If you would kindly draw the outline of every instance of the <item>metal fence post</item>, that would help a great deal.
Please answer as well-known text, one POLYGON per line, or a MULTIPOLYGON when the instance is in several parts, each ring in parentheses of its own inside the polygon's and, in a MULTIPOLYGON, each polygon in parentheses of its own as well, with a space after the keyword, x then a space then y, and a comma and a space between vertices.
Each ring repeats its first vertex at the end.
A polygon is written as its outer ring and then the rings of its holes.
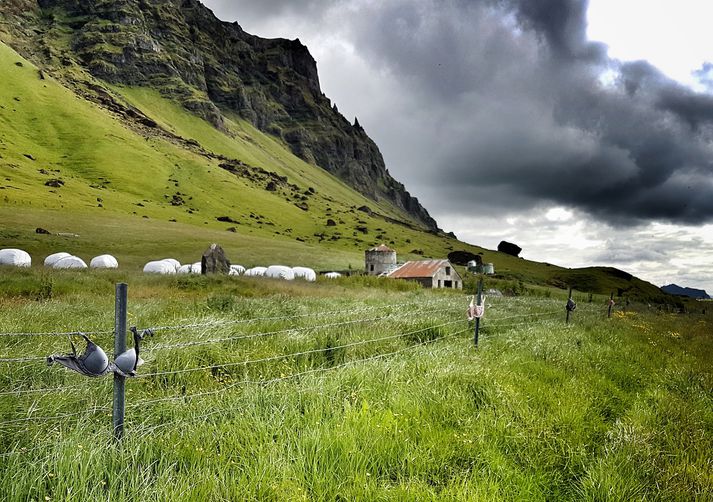
MULTIPOLYGON (((115 291, 115 301, 114 360, 126 350, 127 305, 128 291, 128 286, 124 283, 117 283, 115 291)), ((123 438, 124 428, 125 404, 125 377, 114 372, 113 397, 113 431, 115 440, 119 441, 123 438)))
MULTIPOLYGON (((566 311, 566 322, 568 325, 570 318, 570 312, 571 312, 569 308, 567 308, 566 311)), ((572 288, 570 287, 569 289, 569 293, 568 302, 572 300, 572 288)))
POLYGON ((610 297, 608 309, 608 318, 611 318, 613 304, 614 304, 613 298, 614 294, 615 293, 611 292, 610 297))
MULTIPOLYGON (((480 307, 482 303, 482 295, 483 279, 481 278, 478 283, 476 303, 477 306, 480 307)), ((479 330, 480 320, 479 316, 475 318, 474 338, 474 342, 476 348, 478 346, 479 330)))

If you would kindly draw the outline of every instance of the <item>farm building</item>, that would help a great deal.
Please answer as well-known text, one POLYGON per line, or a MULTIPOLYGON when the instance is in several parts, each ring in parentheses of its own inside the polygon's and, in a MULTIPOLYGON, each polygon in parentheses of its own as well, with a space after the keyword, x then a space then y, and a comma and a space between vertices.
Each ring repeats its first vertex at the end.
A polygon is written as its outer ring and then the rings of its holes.
POLYGON ((417 281, 423 286, 429 288, 443 288, 462 289, 463 285, 462 279, 451 263, 447 260, 421 260, 419 261, 409 261, 387 275, 391 278, 417 281))
POLYGON ((397 262, 396 252, 392 249, 383 244, 382 244, 374 248, 365 251, 365 272, 369 275, 373 275, 377 276, 382 274, 391 272, 396 268, 397 262))

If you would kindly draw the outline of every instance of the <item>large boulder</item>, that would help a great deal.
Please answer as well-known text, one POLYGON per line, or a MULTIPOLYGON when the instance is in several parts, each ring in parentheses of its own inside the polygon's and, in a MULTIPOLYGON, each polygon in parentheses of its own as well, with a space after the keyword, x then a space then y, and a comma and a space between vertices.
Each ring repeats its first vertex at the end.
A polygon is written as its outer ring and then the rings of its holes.
POLYGON ((214 242, 202 255, 201 264, 201 274, 207 274, 218 273, 226 275, 230 273, 230 263, 226 257, 223 248, 214 242))
POLYGON ((522 250, 522 248, 515 244, 505 241, 501 241, 498 246, 497 250, 512 256, 517 257, 522 250))
POLYGON ((448 254, 448 259, 451 263, 456 265, 465 266, 471 261, 475 261, 478 263, 482 263, 482 257, 473 253, 466 251, 459 250, 461 251, 454 251, 448 254))

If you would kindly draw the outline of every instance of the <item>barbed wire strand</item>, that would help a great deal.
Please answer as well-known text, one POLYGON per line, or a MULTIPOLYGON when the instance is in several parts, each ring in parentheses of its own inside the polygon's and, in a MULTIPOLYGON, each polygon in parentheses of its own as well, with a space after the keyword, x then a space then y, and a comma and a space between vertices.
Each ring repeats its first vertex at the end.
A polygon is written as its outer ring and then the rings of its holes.
MULTIPOLYGON (((331 327, 335 327, 352 324, 378 321, 391 318, 396 318, 410 314, 410 312, 397 312, 378 317, 365 319, 355 319, 339 322, 319 325, 305 326, 252 334, 196 341, 162 345, 150 346, 144 348, 145 352, 150 353, 156 350, 188 347, 197 346, 262 337, 271 336, 280 334, 322 329, 331 327)), ((13 358, 0 358, 0 363, 35 362, 46 362, 47 356, 29 356, 31 357, 13 358)), ((441 309, 432 309, 434 310, 421 311, 421 313, 431 313, 441 311, 445 313, 451 313, 452 311, 444 311, 441 309)))
POLYGON ((89 410, 82 411, 51 416, 42 416, 36 417, 30 416, 18 419, 8 420, 0 422, 0 427, 7 425, 19 424, 34 421, 52 421, 74 416, 94 414, 101 412, 108 412, 112 411, 110 408, 95 406, 89 410))
MULTIPOLYGON (((0 396, 16 395, 31 394, 53 394, 63 392, 78 390, 87 390, 87 387, 83 386, 71 386, 67 387, 66 386, 62 387, 51 388, 29 389, 17 389, 8 391, 4 391, 0 392, 0 396)), ((108 382, 108 380, 104 380, 104 382, 108 382)))
MULTIPOLYGON (((266 380, 244 380, 216 390, 149 400, 145 400, 126 406, 127 410, 161 402, 167 402, 204 396, 220 394, 238 386, 256 384, 267 385, 297 377, 344 367, 349 365, 372 360, 396 354, 413 348, 449 338, 468 331, 468 328, 460 331, 431 340, 426 340, 413 345, 390 352, 350 361, 326 368, 316 368, 290 375, 266 380)), ((101 412, 105 413, 112 410, 107 407, 99 407, 95 405, 92 409, 77 412, 51 416, 27 417, 0 422, 0 427, 8 425, 17 425, 34 421, 52 421, 80 415, 93 415, 101 412)), ((413 332, 409 332, 394 336, 357 342, 346 346, 351 346, 404 336, 440 326, 434 326, 413 332)), ((340 347, 329 348, 303 352, 305 354, 319 351, 334 350, 340 347)), ((243 362, 245 363, 260 362, 261 360, 243 362)), ((452 321, 441 326, 458 322, 452 321)), ((282 357, 288 357, 293 355, 286 355, 282 357)), ((265 357, 265 361, 270 359, 265 357)))
MULTIPOLYGON (((319 312, 281 316, 265 317, 235 320, 225 319, 210 321, 199 323, 183 324, 171 326, 159 326, 145 329, 151 329, 155 331, 185 329, 201 327, 209 327, 218 324, 226 323, 231 324, 236 324, 275 320, 291 319, 297 317, 303 317, 315 315, 327 315, 336 314, 344 312, 354 312, 354 309, 344 309, 342 310, 319 312)), ((63 332, 10 332, 0 333, 0 337, 20 337, 43 336, 68 336, 84 334, 88 336, 93 335, 102 335, 113 334, 115 330, 98 330, 78 330, 63 332)), ((364 307, 360 310, 372 310, 382 308, 396 308, 406 306, 424 305, 417 302, 406 302, 399 304, 378 305, 364 307)), ((440 302, 432 302, 434 305, 440 302)))
POLYGON ((93 335, 102 335, 113 334, 115 330, 105 330, 101 331, 93 330, 78 330, 66 332, 18 332, 0 333, 0 337, 26 337, 39 336, 54 337, 80 335, 84 334, 88 336, 93 335))
MULTIPOLYGON (((149 346, 144 349, 147 353, 157 350, 180 348, 213 344, 231 341, 235 341, 262 337, 273 336, 286 333, 291 333, 328 328, 361 323, 372 322, 409 315, 411 312, 398 312, 388 314, 384 316, 366 319, 356 319, 320 325, 304 326, 273 331, 219 338, 163 345, 149 346)), ((46 362, 46 356, 30 356, 32 357, 12 358, 0 358, 0 363, 37 362, 46 362)), ((515 318, 543 316, 557 314, 561 311, 552 311, 550 312, 525 314, 496 318, 487 320, 494 322, 515 318)), ((420 313, 430 313, 442 311, 442 309, 434 309, 429 311, 425 311, 421 310, 420 313)), ((448 310, 443 313, 450 313, 452 310, 448 310)), ((451 307, 453 310, 457 307, 451 307)))
POLYGON ((27 362, 42 361, 46 361, 46 357, 40 356, 27 356, 29 357, 11 358, 0 358, 0 363, 6 363, 27 362))
POLYGON ((238 366, 243 365, 255 364, 305 355, 332 350, 336 350, 374 342, 382 341, 401 337, 419 333, 430 329, 434 329, 454 324, 463 321, 459 319, 438 325, 421 328, 417 330, 390 336, 373 339, 362 340, 339 346, 330 347, 273 356, 259 359, 234 362, 176 370, 149 373, 137 375, 137 379, 188 373, 206 370, 212 370, 238 366))
MULTIPOLYGON (((413 314, 410 312, 397 312, 378 317, 363 319, 353 319, 332 323, 318 325, 302 326, 272 331, 218 338, 171 344, 149 346, 144 349, 148 352, 153 350, 177 348, 206 345, 231 341, 276 335, 286 333, 290 333, 336 327, 354 324, 379 321, 392 318, 396 318, 413 314)), ((442 311, 441 309, 435 309, 428 311, 421 311, 421 313, 430 313, 442 311)))
MULTIPOLYGON (((352 308, 328 311, 316 312, 311 312, 300 314, 293 314, 278 316, 262 317, 246 319, 225 319, 200 323, 182 324, 141 328, 153 331, 174 331, 204 327, 212 327, 219 326, 243 324, 268 321, 275 321, 313 316, 319 316, 336 315, 346 313, 351 313, 351 314, 381 309, 415 306, 423 307, 424 304, 416 302, 407 302, 399 304, 395 304, 368 306, 356 309, 352 308)), ((429 302, 424 306, 440 305, 440 302, 429 302)))
MULTIPOLYGON (((145 404, 154 404, 157 402, 167 402, 221 394, 239 386, 256 385, 260 385, 265 386, 317 373, 324 373, 344 368, 348 366, 371 361, 391 356, 426 345, 452 338, 469 331, 469 329, 465 329, 436 339, 424 341, 386 353, 377 354, 364 358, 359 358, 328 367, 315 368, 292 374, 271 379, 255 380, 243 380, 217 390, 171 397, 142 403, 145 404)), ((188 422, 197 421, 223 412, 225 410, 220 410, 193 417, 188 422)), ((158 429, 179 422, 176 420, 161 423, 153 427, 145 434, 149 434, 158 429)))

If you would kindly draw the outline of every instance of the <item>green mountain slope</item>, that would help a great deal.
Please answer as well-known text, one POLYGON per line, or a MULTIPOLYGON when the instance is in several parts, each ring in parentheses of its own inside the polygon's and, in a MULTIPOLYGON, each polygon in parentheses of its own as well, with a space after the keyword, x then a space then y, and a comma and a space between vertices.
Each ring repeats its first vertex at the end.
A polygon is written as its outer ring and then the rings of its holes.
MULTIPOLYGON (((154 89, 192 114, 205 119, 217 129, 230 133, 230 117, 237 116, 281 141, 287 149, 300 158, 333 174, 360 193, 373 200, 385 199, 428 229, 437 230, 437 224, 404 186, 390 176, 378 148, 356 121, 352 125, 321 91, 316 64, 307 48, 297 40, 265 39, 244 32, 238 24, 222 22, 197 0, 121 0, 117 1, 91 0, 78 2, 74 0, 15 0, 0 11, 0 21, 5 21, 5 31, 12 41, 11 46, 56 74, 73 86, 83 87, 84 77, 71 74, 77 67, 103 82, 154 89)), ((83 92, 96 95, 97 88, 90 84, 83 92)), ((99 99, 105 104, 106 95, 100 92, 99 99)))
POLYGON ((605 269, 570 270, 524 260, 456 241, 454 237, 426 230, 387 200, 371 201, 327 172, 296 158, 280 140, 261 132, 245 120, 226 111, 224 132, 151 89, 106 85, 74 67, 67 73, 75 84, 67 85, 65 73, 56 78, 38 68, 6 45, 0 43, 0 70, 5 78, 0 88, 0 248, 19 247, 31 252, 38 266, 45 255, 64 250, 86 258, 107 252, 116 255, 124 266, 138 270, 145 261, 173 255, 182 262, 196 261, 209 242, 221 242, 232 261, 248 266, 275 263, 312 266, 318 269, 362 269, 364 250, 383 241, 395 248, 401 261, 426 257, 442 258, 455 248, 482 254, 485 262, 493 262, 501 278, 557 287, 574 286, 580 290, 604 294, 614 291, 650 299, 660 294, 655 286, 605 269), (49 230, 53 235, 36 234, 37 227, 49 230))
MULTIPOLYGON (((284 242, 289 249, 290 245, 328 244, 331 253, 346 255, 357 268, 365 247, 384 241, 403 250, 412 241, 430 254, 440 255, 456 241, 424 231, 388 202, 374 203, 326 172, 295 157, 276 140, 260 132, 242 119, 225 119, 229 136, 148 89, 115 88, 117 101, 125 94, 127 101, 141 107, 159 126, 140 129, 116 114, 81 97, 47 75, 41 79, 37 68, 5 45, 0 45, 0 66, 6 81, 0 88, 0 126, 4 132, 0 146, 1 198, 6 246, 11 242, 13 221, 24 228, 14 228, 12 232, 34 232, 36 225, 57 232, 82 234, 82 226, 93 220, 112 219, 124 222, 128 229, 162 222, 168 227, 187 225, 201 229, 192 231, 197 237, 203 232, 222 232, 219 237, 200 237, 200 241, 239 241, 244 236, 284 242), (366 206, 373 210, 372 216, 357 209, 366 206), (57 217, 46 216, 57 211, 57 217), (403 217, 403 223, 393 223, 403 217)), ((107 238, 107 247, 117 239, 107 238)))

